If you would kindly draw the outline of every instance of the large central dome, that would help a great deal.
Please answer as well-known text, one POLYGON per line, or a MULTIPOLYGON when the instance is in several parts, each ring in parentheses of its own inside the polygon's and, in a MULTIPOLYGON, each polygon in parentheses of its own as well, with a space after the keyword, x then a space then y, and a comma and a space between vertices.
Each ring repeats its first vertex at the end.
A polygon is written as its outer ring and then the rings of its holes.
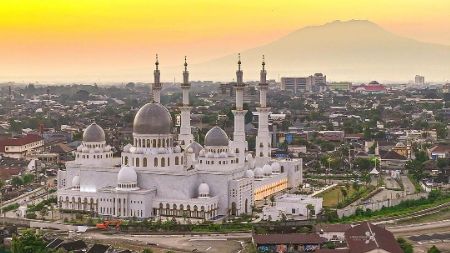
POLYGON ((169 111, 165 107, 158 103, 147 103, 138 111, 134 119, 133 128, 133 132, 137 134, 170 134, 172 126, 172 118, 169 111))

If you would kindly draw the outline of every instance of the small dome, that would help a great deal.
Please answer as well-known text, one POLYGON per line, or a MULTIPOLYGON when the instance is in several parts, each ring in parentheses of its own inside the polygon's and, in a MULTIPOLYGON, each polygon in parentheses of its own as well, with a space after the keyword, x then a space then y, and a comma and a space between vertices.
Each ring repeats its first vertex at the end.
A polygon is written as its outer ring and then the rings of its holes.
POLYGON ((118 183, 121 184, 133 184, 137 183, 137 174, 133 167, 125 166, 121 168, 118 174, 118 183))
POLYGON ((277 162, 275 162, 271 164, 272 170, 272 172, 279 172, 281 171, 281 167, 279 163, 277 162))
POLYGON ((98 125, 95 123, 93 123, 87 127, 84 131, 83 136, 83 142, 104 142, 105 140, 105 133, 103 129, 98 125))
POLYGON ((205 155, 205 150, 203 149, 199 152, 199 156, 200 156, 204 157, 205 155))
POLYGON ((77 175, 73 177, 72 182, 72 187, 79 187, 80 185, 80 177, 77 175))
POLYGON ((210 189, 208 184, 204 183, 201 183, 198 188, 198 193, 199 197, 205 197, 209 196, 210 189))
POLYGON ((249 169, 250 170, 246 170, 244 174, 244 177, 249 178, 253 178, 254 176, 254 172, 253 171, 249 169))
POLYGON ((170 134, 172 126, 172 118, 169 111, 162 105, 158 103, 148 103, 141 107, 134 118, 133 129, 133 133, 140 134, 170 134))
POLYGON ((257 178, 262 178, 264 175, 263 169, 261 167, 257 167, 254 171, 254 177, 257 178))
POLYGON ((198 158, 198 156, 203 149, 203 147, 198 143, 194 141, 195 142, 190 143, 186 148, 186 150, 192 149, 192 153, 194 153, 196 158, 197 156, 198 158))
POLYGON ((107 152, 111 151, 111 146, 108 145, 104 147, 104 151, 107 152))
POLYGON ((208 131, 205 137, 205 146, 228 146, 229 144, 229 139, 227 135, 224 130, 217 126, 214 127, 208 131))
POLYGON ((123 147, 123 152, 128 153, 129 153, 132 146, 131 144, 128 144, 123 147))
POLYGON ((93 150, 97 153, 100 153, 104 150, 102 148, 98 147, 97 147, 93 150))
POLYGON ((251 153, 248 153, 246 156, 246 160, 249 162, 253 160, 253 157, 251 153))
POLYGON ((83 147, 82 150, 83 153, 88 153, 90 151, 88 147, 83 147))
POLYGON ((176 153, 180 153, 181 151, 181 147, 180 146, 176 146, 174 149, 175 154, 176 153))
POLYGON ((83 147, 83 145, 79 145, 77 148, 77 151, 80 152, 82 151, 83 147))
POLYGON ((265 176, 270 176, 272 173, 272 167, 269 165, 267 164, 263 166, 263 171, 265 176))

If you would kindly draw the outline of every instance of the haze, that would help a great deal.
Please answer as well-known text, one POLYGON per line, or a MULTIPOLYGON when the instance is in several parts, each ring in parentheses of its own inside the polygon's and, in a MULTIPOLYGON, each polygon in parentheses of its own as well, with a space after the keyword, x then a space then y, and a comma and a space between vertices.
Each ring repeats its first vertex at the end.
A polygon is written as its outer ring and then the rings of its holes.
MULTIPOLYGON (((374 22, 390 32, 424 42, 450 45, 450 1, 385 0, 371 1, 360 0, 350 1, 186 1, 179 0, 165 1, 114 1, 92 0, 88 1, 50 0, 45 1, 23 0, 21 1, 1 1, 0 6, 0 70, 0 81, 33 82, 51 82, 84 81, 93 82, 152 81, 152 73, 155 52, 160 54, 161 69, 171 69, 161 75, 163 80, 170 81, 181 71, 181 65, 184 55, 188 55, 189 62, 194 65, 263 45, 276 40, 302 27, 324 24, 334 20, 364 19, 374 22), (178 73, 173 66, 180 66, 178 73)), ((229 75, 230 80, 234 77, 234 73, 228 70, 225 76, 210 75, 206 72, 197 75, 191 74, 194 80, 222 79, 229 75)), ((432 79, 441 80, 446 78, 437 73, 432 79)), ((353 76, 347 73, 346 77, 352 80, 353 76)), ((360 80, 370 76, 358 76, 360 80)), ((256 73, 258 69, 250 69, 256 73)))

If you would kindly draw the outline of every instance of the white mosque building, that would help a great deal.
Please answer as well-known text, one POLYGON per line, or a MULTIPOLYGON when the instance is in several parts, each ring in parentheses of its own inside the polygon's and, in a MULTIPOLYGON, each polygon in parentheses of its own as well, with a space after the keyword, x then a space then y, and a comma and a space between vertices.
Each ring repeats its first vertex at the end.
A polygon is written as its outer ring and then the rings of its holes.
POLYGON ((238 64, 236 89, 236 107, 234 111, 234 131, 232 141, 220 127, 216 126, 209 130, 205 137, 204 146, 194 141, 190 126, 189 75, 186 61, 181 87, 183 92, 180 133, 173 133, 171 113, 160 103, 161 84, 157 58, 152 89, 153 101, 144 105, 136 114, 133 125, 133 143, 124 146, 120 158, 113 157, 111 147, 106 143, 104 130, 94 122, 84 130, 82 143, 75 153, 75 160, 66 163, 66 170, 58 171, 58 205, 62 209, 90 211, 101 216, 109 216, 121 218, 180 217, 207 220, 230 215, 234 216, 251 213, 254 202, 286 189, 297 187, 302 181, 302 159, 271 159, 271 146, 268 125, 268 117, 270 110, 266 102, 266 95, 268 87, 264 59, 262 67, 259 87, 260 91, 259 122, 255 156, 248 152, 244 126, 243 93, 244 85, 240 58, 238 64))

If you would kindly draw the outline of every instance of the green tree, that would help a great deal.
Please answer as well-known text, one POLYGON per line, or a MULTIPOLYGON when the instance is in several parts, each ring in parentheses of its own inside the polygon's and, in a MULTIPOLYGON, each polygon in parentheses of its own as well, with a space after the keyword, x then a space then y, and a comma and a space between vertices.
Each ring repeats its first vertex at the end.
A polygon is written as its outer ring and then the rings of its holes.
POLYGON ((34 180, 34 175, 29 173, 27 173, 23 175, 22 178, 23 184, 26 185, 30 183, 34 180))
POLYGON ((440 253, 441 251, 434 245, 426 252, 429 253, 440 253))
POLYGON ((46 244, 42 237, 39 235, 30 230, 25 230, 21 235, 15 236, 13 238, 11 247, 12 253, 45 253, 46 251, 46 247, 45 249, 46 244))
POLYGON ((412 253, 414 252, 412 244, 407 241, 403 238, 401 238, 401 237, 397 239, 397 243, 398 242, 400 247, 403 251, 405 253, 412 253))
POLYGON ((12 176, 11 183, 12 185, 16 187, 23 185, 23 183, 24 183, 22 178, 18 176, 14 176, 13 178, 12 176))
POLYGON ((147 249, 143 249, 142 252, 143 253, 153 253, 153 250, 149 248, 145 248, 147 249))

